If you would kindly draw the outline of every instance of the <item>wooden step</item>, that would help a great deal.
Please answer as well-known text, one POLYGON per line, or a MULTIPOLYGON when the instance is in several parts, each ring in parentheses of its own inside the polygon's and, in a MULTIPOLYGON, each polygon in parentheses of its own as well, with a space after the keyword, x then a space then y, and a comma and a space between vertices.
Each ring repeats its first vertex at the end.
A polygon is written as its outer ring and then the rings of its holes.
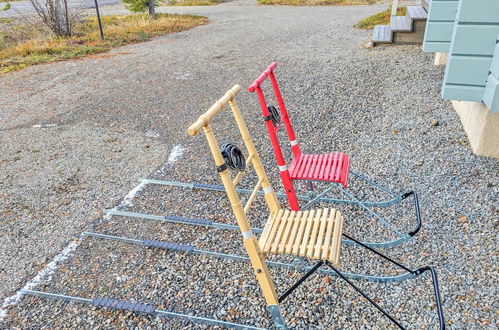
POLYGON ((391 43, 392 41, 392 33, 391 29, 389 25, 376 25, 373 31, 372 42, 375 44, 387 43, 391 43))
POLYGON ((428 16, 427 11, 421 6, 407 6, 407 16, 413 20, 426 20, 428 16))
POLYGON ((405 32, 409 32, 412 31, 412 20, 407 16, 392 16, 390 22, 390 27, 393 32, 401 31, 405 32))

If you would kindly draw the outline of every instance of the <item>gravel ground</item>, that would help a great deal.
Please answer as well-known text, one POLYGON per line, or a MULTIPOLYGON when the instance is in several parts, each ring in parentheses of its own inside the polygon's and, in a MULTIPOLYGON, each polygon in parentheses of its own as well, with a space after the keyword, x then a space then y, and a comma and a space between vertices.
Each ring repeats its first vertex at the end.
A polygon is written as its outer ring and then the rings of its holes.
MULTIPOLYGON (((456 113, 438 94, 444 70, 432 65, 432 56, 413 46, 383 47, 368 51, 361 46, 369 40, 370 32, 350 28, 356 21, 385 8, 381 5, 354 7, 257 7, 247 0, 212 7, 160 8, 161 11, 207 15, 211 24, 188 31, 113 50, 108 56, 43 65, 0 77, 2 108, 2 138, 13 142, 2 146, 2 191, 7 191, 6 227, 15 218, 24 222, 29 235, 14 245, 5 243, 13 252, 6 257, 1 270, 8 275, 1 288, 9 295, 70 240, 70 235, 87 228, 98 232, 135 238, 167 240, 221 252, 243 253, 238 233, 157 223, 148 220, 117 217, 94 222, 97 210, 112 206, 131 189, 137 176, 219 183, 203 137, 188 138, 184 129, 234 83, 247 86, 272 59, 279 63, 277 74, 303 151, 341 150, 351 154, 353 171, 365 173, 395 191, 419 190, 425 224, 416 239, 386 252, 414 268, 431 263, 438 268, 447 322, 452 329, 498 327, 497 280, 498 161, 473 155, 456 113), (169 151, 175 146, 182 146, 183 153, 177 162, 166 164, 169 151), (31 188, 17 176, 21 168, 24 181, 35 175, 39 183, 31 188), (29 148, 14 147, 17 140, 27 143, 25 136, 32 136, 29 148), (42 219, 29 218, 39 208, 47 215, 42 219), (28 166, 36 161, 49 164, 42 170, 28 166), (47 162, 59 149, 63 160, 54 157, 55 166, 47 162), (50 223, 46 219, 58 212, 65 214, 50 223), (46 187, 58 187, 53 194, 44 194, 46 187), (34 129, 32 125, 58 125, 34 129), (70 198, 68 206, 58 201, 70 198)), ((247 264, 145 248, 129 244, 85 238, 70 259, 62 262, 54 275, 37 289, 92 298, 97 295, 154 303, 160 308, 260 326, 270 326, 260 292, 247 264)), ((282 305, 286 322, 299 328, 351 328, 384 329, 391 325, 339 280, 316 274, 282 305)), ((97 328, 137 327, 142 328, 204 328, 195 324, 28 297, 10 310, 1 327, 12 328, 92 327, 97 328)), ((223 194, 149 185, 124 209, 158 215, 171 214, 197 217, 234 223, 223 194)), ((425 276, 413 281, 389 285, 358 282, 366 291, 381 298, 379 302, 412 328, 436 328, 429 278, 425 276)), ((254 95, 242 91, 238 100, 276 189, 281 190, 269 144, 254 95)), ((395 269, 353 247, 343 248, 341 270, 393 274, 395 269)), ((369 216, 342 205, 346 220, 345 231, 366 239, 390 238, 369 216)), ((381 212, 402 229, 410 229, 413 220, 410 203, 381 212)), ((219 142, 239 142, 232 123, 220 118, 214 122, 219 142)), ((298 272, 271 270, 280 292, 300 276, 298 272)), ((382 198, 355 181, 351 188, 359 197, 382 198)), ((250 221, 256 226, 263 225, 265 209, 260 203, 250 221)), ((5 229, 10 240, 21 239, 19 225, 5 229)), ((120 8, 104 8, 116 14, 120 8)), ((250 176, 242 185, 249 186, 250 176)))
POLYGON ((169 151, 165 143, 158 143, 158 139, 145 137, 143 133, 119 127, 102 126, 95 123, 62 123, 56 126, 34 127, 26 125, 0 131, 1 146, 0 171, 1 200, 0 209, 0 251, 0 300, 12 294, 29 280, 66 245, 72 236, 78 234, 94 220, 102 217, 102 208, 111 207, 119 200, 136 184, 138 178, 150 172, 163 162, 169 151))

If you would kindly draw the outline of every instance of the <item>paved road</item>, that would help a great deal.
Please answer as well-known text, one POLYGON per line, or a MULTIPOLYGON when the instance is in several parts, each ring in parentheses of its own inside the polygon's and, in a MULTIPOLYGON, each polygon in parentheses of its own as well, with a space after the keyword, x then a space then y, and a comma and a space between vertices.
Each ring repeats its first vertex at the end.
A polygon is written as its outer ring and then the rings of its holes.
MULTIPOLYGON (((497 323, 494 260, 497 208, 493 203, 499 180, 498 161, 473 156, 458 117, 447 101, 442 101, 439 92, 444 70, 432 65, 432 56, 415 46, 389 47, 366 50, 361 46, 369 40, 370 32, 352 29, 353 23, 386 7, 380 5, 355 7, 260 7, 246 0, 210 7, 162 8, 158 11, 207 15, 211 24, 82 59, 35 66, 0 77, 0 194, 0 298, 11 296, 33 278, 82 230, 92 230, 114 235, 179 242, 221 252, 242 253, 239 234, 118 217, 99 225, 100 210, 120 204, 125 209, 159 215, 171 214, 234 223, 223 194, 205 193, 147 185, 131 202, 120 201, 137 183, 137 177, 146 176, 173 180, 219 182, 202 136, 188 138, 185 128, 236 82, 246 87, 272 60, 279 63, 277 74, 303 150, 311 152, 338 150, 350 153, 354 170, 365 173, 395 191, 419 189, 424 213, 424 225, 416 240, 386 252, 413 267, 434 264, 439 271, 447 319, 456 328, 473 328, 497 323), (171 150, 184 150, 175 163, 168 160, 171 150)), ((74 252, 39 289, 91 298, 98 295, 149 302, 161 308, 266 327, 270 325, 259 290, 247 265, 85 238, 74 252)), ((300 328, 361 328, 384 329, 391 325, 341 282, 315 275, 283 305, 286 320, 300 328)), ((179 328, 187 325, 141 315, 116 312, 28 297, 10 309, 2 328, 106 327, 125 328, 179 328)), ((428 277, 395 286, 381 284, 359 283, 408 327, 435 328, 428 277)), ((276 189, 282 190, 255 96, 243 90, 238 100, 276 189)), ((341 269, 366 273, 396 273, 378 260, 345 246, 341 269)), ((345 208, 345 230, 365 239, 383 237, 382 226, 361 213, 345 208)), ((414 215, 409 202, 401 207, 382 211, 401 229, 411 229, 414 215)), ((241 145, 232 122, 220 119, 213 123, 220 143, 233 142, 241 145)), ((280 293, 300 274, 273 270, 280 293)), ((260 206, 250 221, 258 227, 265 218, 265 207, 260 206)), ((352 180, 351 189, 361 197, 372 197, 360 185, 352 180)), ((106 13, 126 13, 122 7, 104 7, 106 13)))
MULTIPOLYGON (((4 11, 0 11, 0 17, 4 17, 13 16, 21 14, 31 14, 36 13, 32 5, 29 1, 12 1, 10 10, 4 11)), ((86 9, 95 8, 94 0, 68 0, 68 7, 74 9, 86 9)), ((99 6, 106 6, 118 4, 120 0, 98 0, 99 6)))

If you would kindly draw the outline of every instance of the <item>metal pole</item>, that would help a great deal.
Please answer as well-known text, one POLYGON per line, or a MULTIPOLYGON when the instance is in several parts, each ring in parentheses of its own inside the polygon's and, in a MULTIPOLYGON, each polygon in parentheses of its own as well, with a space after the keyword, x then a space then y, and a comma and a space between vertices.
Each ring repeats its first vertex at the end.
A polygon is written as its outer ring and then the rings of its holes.
POLYGON ((101 38, 102 39, 104 39, 104 36, 102 26, 101 19, 99 11, 98 3, 97 0, 94 0, 96 11, 98 22, 101 38))
POLYGON ((65 11, 66 21, 66 25, 67 31, 69 36, 71 36, 72 32, 71 34, 70 21, 70 19, 68 9, 67 0, 64 0, 65 11))

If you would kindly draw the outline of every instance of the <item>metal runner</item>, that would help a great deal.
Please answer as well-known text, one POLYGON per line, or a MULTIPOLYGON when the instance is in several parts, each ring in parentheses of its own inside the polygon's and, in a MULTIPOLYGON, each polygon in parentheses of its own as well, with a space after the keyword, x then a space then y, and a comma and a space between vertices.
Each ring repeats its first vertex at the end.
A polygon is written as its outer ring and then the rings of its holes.
POLYGON ((122 301, 114 299, 102 297, 92 299, 92 304, 98 306, 103 307, 107 307, 116 309, 120 309, 149 314, 153 314, 156 309, 155 307, 149 304, 122 301))
MULTIPOLYGON (((375 217, 379 222, 398 237, 390 241, 380 242, 362 242, 370 247, 381 248, 386 248, 396 246, 409 240, 418 233, 422 225, 422 221, 420 207, 417 193, 412 191, 399 195, 375 183, 361 175, 350 171, 351 174, 359 178, 394 197, 389 200, 378 202, 367 202, 361 201, 339 185, 336 186, 341 192, 349 198, 349 200, 328 198, 324 197, 332 188, 327 189, 319 195, 311 196, 297 195, 297 199, 309 201, 302 209, 306 209, 316 202, 337 203, 359 206, 371 215, 375 217), (403 233, 371 209, 371 207, 387 207, 398 203, 406 199, 411 196, 414 198, 415 216, 416 221, 415 226, 410 232, 403 233)), ((184 182, 150 179, 140 179, 139 181, 144 183, 180 187, 192 189, 201 189, 215 191, 225 192, 224 186, 203 183, 191 182, 184 182)), ((214 227, 226 229, 240 229, 236 226, 226 225, 218 223, 214 227)), ((253 189, 237 188, 234 189, 239 193, 251 194, 253 189)), ((275 193, 278 198, 287 198, 286 194, 275 193)), ((264 191, 260 190, 255 194, 260 195, 265 195, 264 191)), ((354 244, 348 240, 342 240, 346 244, 354 244)))
MULTIPOLYGON (((175 251, 181 251, 176 248, 167 248, 170 246, 179 245, 179 244, 168 242, 160 242, 163 244, 148 245, 150 244, 144 243, 148 240, 143 240, 104 234, 91 232, 83 232, 81 237, 90 237, 115 241, 139 245, 146 247, 158 248, 175 251)), ((414 275, 410 273, 403 273, 399 275, 391 276, 376 276, 341 272, 346 278, 356 280, 365 280, 373 282, 389 283, 390 282, 398 282, 413 278, 414 278, 414 275)), ((249 257, 231 254, 226 254, 208 250, 198 249, 192 246, 185 246, 186 248, 185 252, 202 255, 207 255, 218 258, 248 262, 250 261, 249 257)), ((312 266, 294 263, 286 263, 271 261, 266 261, 268 266, 275 267, 302 272, 308 272, 314 267, 312 266)), ((337 276, 337 273, 331 270, 324 268, 320 268, 316 272, 332 276, 337 276)))
POLYGON ((156 309, 153 305, 142 303, 137 303, 127 302, 109 298, 96 298, 92 299, 45 292, 33 290, 22 290, 21 292, 26 295, 36 296, 51 299, 65 301, 70 301, 83 304, 87 304, 102 307, 125 310, 141 313, 153 315, 160 317, 164 317, 181 319, 189 321, 196 322, 229 328, 236 329, 252 329, 263 330, 261 328, 213 319, 167 311, 156 309))
MULTIPOLYGON (((206 227, 210 227, 220 229, 239 231, 239 226, 216 222, 203 219, 193 219, 176 216, 163 216, 153 215, 135 212, 112 210, 104 210, 105 214, 135 218, 147 219, 162 222, 189 225, 194 225, 206 227)), ((398 238, 391 241, 381 242, 370 242, 362 241, 363 244, 375 248, 389 248, 400 244, 412 238, 410 234, 402 235, 398 238)), ((355 245, 356 243, 348 239, 343 239, 341 244, 351 245, 355 245)), ((261 233, 263 229, 255 227, 252 228, 252 232, 257 234, 261 233)))
MULTIPOLYGON (((145 183, 161 185, 182 187, 186 188, 207 190, 225 192, 223 186, 196 182, 186 182, 163 180, 142 178, 138 180, 145 183)), ((395 204, 403 200, 402 196, 388 190, 376 184, 372 183, 373 186, 380 187, 379 189, 393 195, 392 199, 375 202, 363 201, 362 204, 369 207, 387 207, 395 204)), ((354 205, 358 205, 358 202, 349 200, 321 197, 318 201, 322 202, 354 205)), ((252 189, 236 188, 237 193, 252 194, 252 189)), ((310 201, 312 197, 305 195, 297 195, 298 200, 310 201)), ((280 198, 286 198, 286 194, 276 192, 276 195, 280 198)), ((369 181, 359 174, 354 175, 371 184, 369 181)), ((266 193, 260 190, 257 194, 262 196, 266 193)), ((353 172, 349 173, 353 175, 353 172)))

